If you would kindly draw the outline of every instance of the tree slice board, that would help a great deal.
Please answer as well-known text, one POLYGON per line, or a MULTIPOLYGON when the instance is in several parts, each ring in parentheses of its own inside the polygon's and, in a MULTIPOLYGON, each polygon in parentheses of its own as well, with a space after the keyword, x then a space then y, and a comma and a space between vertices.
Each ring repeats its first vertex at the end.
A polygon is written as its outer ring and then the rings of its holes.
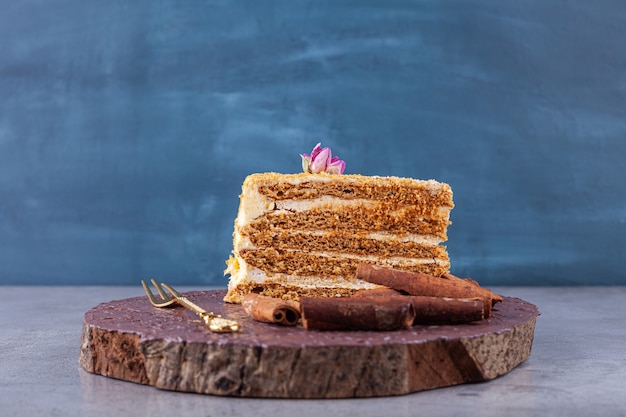
POLYGON ((189 299, 208 310, 239 321, 242 325, 241 332, 224 334, 211 333, 195 315, 181 307, 159 308, 152 307, 145 296, 103 303, 85 313, 79 364, 89 372, 168 390, 240 397, 303 398, 339 398, 391 396, 465 383, 491 380, 510 371, 530 356, 536 319, 539 314, 536 306, 520 299, 505 297, 503 302, 496 304, 492 318, 470 324, 430 326, 416 325, 408 329, 390 332, 358 331, 317 331, 257 322, 247 316, 240 305, 223 303, 224 290, 185 292, 189 299))

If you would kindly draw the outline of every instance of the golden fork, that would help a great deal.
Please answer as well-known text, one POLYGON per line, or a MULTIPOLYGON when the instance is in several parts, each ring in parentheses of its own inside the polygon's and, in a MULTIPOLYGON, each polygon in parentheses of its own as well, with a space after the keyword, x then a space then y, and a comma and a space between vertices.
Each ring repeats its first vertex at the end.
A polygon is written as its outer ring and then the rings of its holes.
POLYGON ((176 304, 181 305, 195 313, 204 321, 211 331, 219 333, 226 333, 240 331, 240 324, 235 321, 223 318, 219 315, 208 311, 204 309, 192 302, 168 285, 164 283, 159 284, 155 279, 150 279, 159 294, 160 299, 153 294, 146 282, 142 280, 141 282, 151 304, 156 307, 167 307, 176 304), (167 294, 162 287, 163 287, 171 294, 167 294))

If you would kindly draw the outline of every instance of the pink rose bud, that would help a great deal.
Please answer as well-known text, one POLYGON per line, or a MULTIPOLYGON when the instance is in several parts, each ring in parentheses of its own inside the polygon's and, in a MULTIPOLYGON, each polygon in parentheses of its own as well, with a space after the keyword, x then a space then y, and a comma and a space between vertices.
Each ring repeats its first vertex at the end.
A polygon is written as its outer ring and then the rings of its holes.
POLYGON ((317 143, 315 147, 313 149, 311 155, 311 161, 313 161, 318 155, 322 150, 321 143, 317 143))
POLYGON ((331 152, 330 148, 323 148, 314 158, 313 156, 311 161, 310 168, 312 173, 318 173, 325 172, 328 164, 331 158, 331 152))
POLYGON ((330 174, 343 174, 343 173, 345 169, 346 165, 345 161, 341 160, 340 161, 338 157, 333 157, 326 169, 326 172, 330 174))
POLYGON ((333 157, 330 148, 322 148, 321 143, 318 143, 313 149, 311 155, 305 154, 301 154, 302 162, 302 167, 304 172, 315 173, 342 174, 344 172, 346 165, 345 161, 339 159, 337 156, 333 157))

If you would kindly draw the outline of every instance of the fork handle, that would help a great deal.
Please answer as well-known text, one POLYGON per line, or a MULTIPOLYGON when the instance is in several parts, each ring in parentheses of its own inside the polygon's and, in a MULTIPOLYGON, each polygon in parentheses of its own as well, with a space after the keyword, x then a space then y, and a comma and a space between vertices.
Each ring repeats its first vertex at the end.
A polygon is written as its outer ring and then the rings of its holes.
POLYGON ((175 297, 177 302, 193 312, 204 320, 211 319, 215 317, 219 317, 219 315, 208 311, 197 305, 185 297, 181 296, 175 297))
POLYGON ((177 302, 193 312, 201 318, 202 318, 211 331, 221 333, 237 332, 240 328, 239 322, 223 318, 218 314, 206 310, 192 302, 184 296, 175 296, 177 302))

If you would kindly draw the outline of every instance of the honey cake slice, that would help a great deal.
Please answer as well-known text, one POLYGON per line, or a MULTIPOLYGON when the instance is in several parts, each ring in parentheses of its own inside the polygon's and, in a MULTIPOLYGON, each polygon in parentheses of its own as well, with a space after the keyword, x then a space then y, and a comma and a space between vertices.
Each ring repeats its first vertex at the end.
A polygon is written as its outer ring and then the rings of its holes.
POLYGON ((280 298, 296 300, 303 296, 348 296, 360 289, 372 288, 373 285, 354 278, 356 267, 363 262, 438 276, 450 272, 450 263, 446 247, 441 244, 447 240, 447 228, 450 224, 450 213, 454 205, 451 187, 447 184, 432 180, 419 180, 408 178, 318 173, 304 173, 295 174, 261 173, 249 175, 243 183, 238 213, 234 227, 232 256, 228 259, 226 273, 231 275, 225 301, 239 303, 245 294, 253 292, 280 298))

